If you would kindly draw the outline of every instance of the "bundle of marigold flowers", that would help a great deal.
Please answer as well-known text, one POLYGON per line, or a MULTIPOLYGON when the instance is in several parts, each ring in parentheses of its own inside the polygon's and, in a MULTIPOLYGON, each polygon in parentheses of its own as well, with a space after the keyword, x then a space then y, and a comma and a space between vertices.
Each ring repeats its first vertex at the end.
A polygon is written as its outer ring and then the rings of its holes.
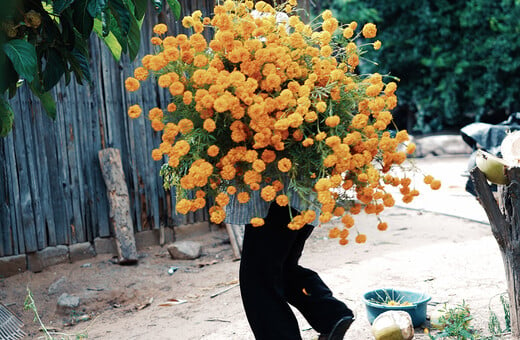
MULTIPOLYGON (((162 143, 151 152, 154 160, 168 159, 161 171, 166 187, 175 186, 177 198, 176 209, 181 215, 205 207, 209 196, 214 203, 209 209, 211 222, 218 224, 226 218, 226 206, 232 198, 246 205, 254 192, 258 193, 263 200, 287 206, 295 194, 308 206, 293 218, 288 228, 297 229, 318 219, 322 224, 338 217, 343 226, 331 228, 329 235, 346 245, 354 220, 352 216, 362 211, 378 216, 380 230, 385 230, 387 226, 379 217, 382 210, 395 204, 394 197, 385 189, 389 186, 398 187, 404 201, 409 202, 418 194, 408 177, 391 175, 390 169, 403 163, 415 147, 406 131, 392 132, 388 127, 392 120, 391 110, 397 105, 396 82, 385 83, 381 74, 358 75, 356 71, 364 47, 379 49, 381 43, 373 39, 377 33, 376 25, 369 23, 359 30, 356 21, 341 27, 330 11, 322 12, 319 23, 313 26, 302 22, 295 10, 296 0, 291 0, 276 8, 262 2, 228 0, 215 6, 213 18, 202 17, 200 10, 182 20, 182 25, 193 30, 191 35, 168 36, 166 24, 155 25, 153 41, 157 53, 144 56, 142 63, 124 83, 129 91, 137 91, 141 82, 153 75, 160 87, 169 90, 171 101, 166 108, 150 108, 148 115, 153 130, 162 132, 162 143), (208 29, 213 30, 213 38, 208 43, 202 33, 208 29)), ((132 105, 127 114, 136 119, 143 110, 137 105, 132 105)), ((252 214, 249 222, 255 226, 264 225, 263 217, 252 214)), ((424 179, 434 190, 440 186, 439 181, 427 175, 424 179)), ((366 236, 358 231, 355 240, 360 243, 366 241, 366 236)))

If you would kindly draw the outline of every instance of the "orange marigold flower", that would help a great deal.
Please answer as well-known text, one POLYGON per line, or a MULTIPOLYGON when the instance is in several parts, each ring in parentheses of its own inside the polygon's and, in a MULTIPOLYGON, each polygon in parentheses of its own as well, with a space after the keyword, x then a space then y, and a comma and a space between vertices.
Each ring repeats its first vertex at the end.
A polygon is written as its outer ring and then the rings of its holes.
POLYGON ((161 45, 162 43, 162 39, 158 37, 152 37, 150 40, 153 45, 161 45))
POLYGON ((169 90, 170 92, 173 96, 178 95, 180 95, 184 93, 184 86, 181 82, 177 81, 175 82, 174 82, 169 86, 169 90))
POLYGON ((346 27, 343 31, 343 37, 347 39, 353 38, 352 37, 354 33, 354 32, 350 27, 346 27))
POLYGON ((377 26, 372 23, 369 23, 365 24, 362 30, 362 33, 365 38, 373 38, 376 36, 377 32, 377 26))
POLYGON ((342 245, 347 245, 349 242, 349 240, 345 238, 341 238, 339 241, 339 244, 342 245))
POLYGON ((406 150, 407 154, 413 154, 415 152, 416 148, 416 144, 412 142, 407 145, 407 149, 406 150))
POLYGON ((149 72, 146 68, 142 67, 139 67, 134 70, 134 77, 138 80, 143 81, 147 79, 149 74, 149 72))
POLYGON ((280 206, 287 206, 289 204, 289 200, 288 196, 281 194, 283 195, 278 195, 276 198, 276 203, 280 206))
POLYGON ((340 125, 339 124, 341 120, 339 116, 335 115, 326 117, 325 124, 330 127, 334 127, 338 125, 340 125))
POLYGON ((166 25, 162 23, 158 23, 160 24, 156 24, 153 28, 153 32, 160 35, 165 34, 167 31, 168 30, 167 25, 166 25))
POLYGON ((163 154, 161 150, 159 149, 153 149, 152 152, 152 159, 156 161, 158 161, 162 159, 163 154))
POLYGON ((261 158, 265 163, 269 163, 273 162, 276 158, 276 153, 272 150, 265 149, 262 153, 261 158))
POLYGON ((434 190, 438 190, 441 186, 441 181, 439 180, 433 180, 430 185, 431 189, 434 190))
POLYGON ((276 191, 274 187, 272 185, 268 185, 263 188, 260 195, 262 199, 263 199, 267 202, 269 202, 275 199, 276 195, 276 191))
POLYGON ((203 123, 203 127, 206 131, 211 132, 212 132, 216 129, 216 125, 214 120, 210 118, 206 118, 203 123))
POLYGON ((219 151, 219 147, 215 145, 210 145, 207 150, 207 154, 211 157, 216 157, 218 155, 219 151))
POLYGON ((184 118, 178 122, 179 129, 182 134, 186 134, 192 131, 194 126, 193 122, 190 119, 184 118))
POLYGON ((323 111, 324 113, 327 107, 327 104, 325 102, 321 101, 316 104, 316 109, 317 111, 322 113, 323 111))
POLYGON ((250 224, 254 227, 259 227, 264 225, 265 223, 264 219, 262 218, 257 217, 253 217, 252 219, 251 217, 250 224))
POLYGON ((137 104, 136 104, 129 107, 128 112, 129 117, 134 119, 139 117, 141 115, 142 111, 141 107, 137 104))
POLYGON ((187 199, 182 199, 178 201, 176 205, 176 211, 182 214, 186 214, 190 211, 191 207, 191 201, 187 199))
POLYGON ((264 161, 260 159, 257 159, 253 161, 252 167, 255 171, 259 172, 263 172, 266 168, 266 165, 264 161))
POLYGON ((175 103, 169 103, 167 107, 167 111, 170 112, 175 112, 177 109, 177 107, 175 103))
POLYGON ((314 140, 311 138, 307 138, 301 142, 304 147, 308 147, 314 144, 314 140))
POLYGON ((248 192, 241 192, 237 194, 237 199, 239 203, 245 203, 249 202, 250 198, 250 196, 248 192))
POLYGON ((186 106, 187 105, 191 104, 193 97, 193 95, 191 91, 185 91, 183 94, 183 102, 186 106))
POLYGON ((381 222, 377 225, 377 229, 381 231, 384 231, 388 229, 388 225, 387 222, 381 222))
POLYGON ((229 202, 229 197, 226 193, 222 192, 215 197, 215 201, 218 205, 222 207, 228 204, 229 202))
POLYGON ((282 158, 282 159, 278 161, 278 169, 282 172, 287 172, 291 169, 292 165, 292 163, 290 159, 286 158, 282 158))
POLYGON ((327 237, 331 238, 335 238, 339 237, 340 231, 338 227, 334 227, 329 230, 329 236, 327 237))
POLYGON ((133 92, 138 90, 140 86, 140 84, 138 80, 132 77, 128 77, 125 81, 125 87, 129 92, 133 92))
POLYGON ((377 40, 373 43, 374 50, 378 50, 380 49, 382 44, 381 45, 381 41, 377 40))
POLYGON ((355 239, 355 242, 361 244, 361 243, 365 243, 367 238, 365 234, 358 234, 355 239))
POLYGON ((343 224, 346 228, 351 228, 354 224, 355 223, 353 217, 349 214, 345 214, 342 218, 341 220, 343 224))
POLYGON ((430 175, 426 175, 423 180, 425 184, 429 184, 428 185, 432 183, 434 179, 434 177, 430 175))
POLYGON ((227 187, 226 192, 230 195, 234 195, 237 191, 236 187, 231 185, 227 187))
POLYGON ((210 213, 210 221, 216 224, 219 224, 223 222, 226 216, 226 215, 225 211, 221 208, 220 209, 216 209, 211 212, 210 213))

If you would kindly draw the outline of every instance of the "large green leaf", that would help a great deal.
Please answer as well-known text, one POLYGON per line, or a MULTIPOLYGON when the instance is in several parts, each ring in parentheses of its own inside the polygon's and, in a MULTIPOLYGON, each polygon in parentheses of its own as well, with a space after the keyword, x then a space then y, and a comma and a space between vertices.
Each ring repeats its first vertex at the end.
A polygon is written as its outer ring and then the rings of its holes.
POLYGON ((11 131, 14 119, 14 114, 12 108, 2 94, 1 96, 0 94, 0 136, 3 137, 5 136, 11 131))
POLYGON ((136 18, 132 16, 131 24, 130 29, 128 36, 128 51, 130 59, 130 60, 134 60, 136 57, 139 51, 141 37, 140 34, 140 24, 136 19, 136 18))
POLYGON ((69 62, 72 70, 76 77, 76 79, 79 84, 83 84, 81 80, 85 79, 89 82, 91 82, 90 68, 89 67, 88 56, 86 56, 81 53, 75 48, 70 54, 69 62))
POLYGON ((84 40, 88 39, 92 31, 93 25, 93 18, 87 9, 88 5, 88 0, 79 0, 72 6, 74 7, 73 18, 73 22, 75 27, 81 34, 84 40))
POLYGON ((119 25, 122 35, 127 35, 130 29, 131 18, 131 14, 124 2, 121 0, 109 0, 109 6, 113 15, 116 19, 119 25))
POLYGON ((49 91, 45 91, 39 87, 39 83, 34 82, 29 85, 32 92, 39 98, 42 105, 47 115, 54 120, 56 117, 57 112, 56 107, 56 103, 52 95, 49 91))
POLYGON ((90 0, 87 7, 88 11, 92 18, 96 18, 99 14, 103 12, 107 6, 108 2, 107 0, 90 0))
POLYGON ((180 19, 181 11, 181 6, 178 0, 167 0, 172 12, 177 20, 180 19))
POLYGON ((55 0, 52 5, 53 11, 55 14, 59 14, 73 4, 75 0, 55 0))
POLYGON ((54 87, 59 81, 65 72, 65 61, 57 50, 53 48, 46 51, 45 60, 46 58, 45 68, 42 73, 43 73, 43 85, 44 91, 48 91, 54 87))
POLYGON ((37 72, 37 60, 35 47, 31 44, 24 40, 18 39, 14 39, 7 42, 3 45, 3 49, 5 53, 12 63, 14 68, 20 77, 25 79, 30 82, 32 81, 37 72))
POLYGON ((144 16, 146 12, 148 3, 148 0, 133 0, 133 3, 135 7, 134 12, 134 14, 137 20, 141 20, 144 16))
POLYGON ((116 61, 119 61, 121 57, 122 52, 122 48, 119 42, 115 36, 112 32, 109 32, 107 36, 103 36, 102 29, 102 24, 100 20, 95 18, 94 23, 94 30, 99 37, 105 44, 109 49, 113 56, 116 61))

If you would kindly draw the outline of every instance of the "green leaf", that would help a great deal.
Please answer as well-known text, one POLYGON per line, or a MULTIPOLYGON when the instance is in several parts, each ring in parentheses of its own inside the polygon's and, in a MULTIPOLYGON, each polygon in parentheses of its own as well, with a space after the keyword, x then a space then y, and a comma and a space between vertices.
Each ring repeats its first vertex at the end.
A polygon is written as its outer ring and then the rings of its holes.
POLYGON ((128 51, 130 59, 130 60, 134 60, 136 57, 139 51, 141 37, 140 32, 140 25, 138 21, 132 16, 131 24, 130 29, 128 36, 128 51))
POLYGON ((105 44, 109 49, 113 56, 116 61, 119 61, 121 57, 122 52, 122 48, 119 42, 113 33, 111 31, 107 36, 103 36, 102 31, 102 24, 100 20, 99 19, 95 19, 94 24, 94 30, 99 37, 105 44))
POLYGON ((25 79, 30 82, 32 81, 34 77, 37 73, 37 60, 35 47, 31 44, 24 40, 18 39, 14 39, 9 41, 3 45, 3 49, 5 53, 12 63, 14 68, 20 77, 25 79))
POLYGON ((91 82, 91 77, 88 59, 88 56, 86 56, 81 53, 75 48, 71 53, 71 58, 69 58, 69 62, 74 73, 77 79, 76 79, 79 84, 82 84, 82 80, 85 79, 89 82, 91 82))
POLYGON ((153 0, 154 7, 157 12, 161 12, 162 11, 162 7, 163 5, 162 0, 153 0))
POLYGON ((43 73, 43 87, 45 91, 47 91, 54 87, 59 81, 65 72, 65 62, 59 52, 56 49, 52 48, 45 52, 47 52, 45 56, 46 61, 45 68, 42 73, 43 73))
POLYGON ((137 20, 141 20, 144 16, 146 12, 148 3, 148 0, 133 0, 133 3, 135 7, 134 11, 135 17, 137 20))
POLYGON ((74 3, 73 22, 75 27, 81 34, 84 40, 88 39, 92 31, 93 25, 93 18, 87 9, 88 5, 88 0, 81 0, 74 3))
POLYGON ((87 8, 92 18, 95 18, 106 9, 108 1, 106 0, 90 0, 87 8))
POLYGON ((0 98, 0 136, 3 137, 5 136, 11 131, 14 120, 14 114, 12 109, 8 102, 5 99, 3 95, 1 95, 0 98))
POLYGON ((73 4, 75 0, 55 0, 52 5, 53 11, 55 14, 59 14, 69 7, 73 4))
POLYGON ((177 20, 181 19, 180 18, 181 12, 181 6, 178 0, 167 0, 172 12, 177 20))
POLYGON ((52 95, 49 91, 43 91, 40 87, 39 89, 39 85, 34 82, 29 85, 29 86, 32 92, 39 98, 42 105, 46 113, 50 118, 54 120, 56 117, 57 112, 56 107, 56 103, 52 95))
POLYGON ((116 19, 119 25, 122 35, 127 35, 129 31, 130 27, 131 18, 131 14, 124 2, 120 0, 109 0, 109 6, 113 15, 116 19))
POLYGON ((14 69, 13 65, 2 50, 0 50, 0 93, 4 93, 12 84, 16 84, 19 78, 18 75, 14 69))

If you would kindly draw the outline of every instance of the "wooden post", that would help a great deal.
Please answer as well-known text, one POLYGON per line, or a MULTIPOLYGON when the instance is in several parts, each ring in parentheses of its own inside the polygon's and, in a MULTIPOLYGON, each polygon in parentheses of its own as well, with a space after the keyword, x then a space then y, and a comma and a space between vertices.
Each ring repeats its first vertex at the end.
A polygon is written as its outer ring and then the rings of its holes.
POLYGON ((476 167, 470 171, 471 178, 474 184, 478 200, 485 210, 490 222, 492 232, 498 244, 504 262, 510 305, 510 317, 511 323, 512 339, 520 339, 520 167, 514 167, 506 170, 506 175, 509 180, 508 185, 499 185, 498 196, 498 203, 495 198, 484 174, 476 167))
POLYGON ((242 250, 244 234, 245 225, 241 225, 231 224, 225 223, 226 228, 229 236, 230 237, 230 241, 235 258, 237 259, 241 258, 241 254, 242 250))
POLYGON ((135 264, 138 260, 137 252, 135 242, 133 222, 130 213, 130 206, 129 195, 122 166, 120 153, 118 149, 112 148, 108 148, 99 151, 99 157, 101 169, 107 190, 107 194, 110 205, 110 219, 113 226, 116 238, 116 243, 120 264, 135 264))

